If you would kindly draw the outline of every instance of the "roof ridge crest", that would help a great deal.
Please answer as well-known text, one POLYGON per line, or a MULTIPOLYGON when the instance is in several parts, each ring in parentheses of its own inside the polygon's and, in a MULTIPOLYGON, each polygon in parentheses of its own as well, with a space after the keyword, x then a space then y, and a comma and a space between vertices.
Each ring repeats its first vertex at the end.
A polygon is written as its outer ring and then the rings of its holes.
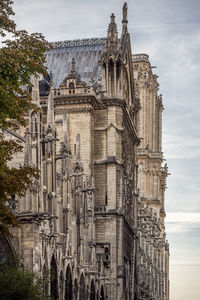
POLYGON ((106 40, 106 37, 101 37, 99 38, 89 38, 81 39, 69 40, 53 42, 53 46, 56 48, 60 48, 74 46, 81 46, 90 45, 101 44, 105 44, 106 40))

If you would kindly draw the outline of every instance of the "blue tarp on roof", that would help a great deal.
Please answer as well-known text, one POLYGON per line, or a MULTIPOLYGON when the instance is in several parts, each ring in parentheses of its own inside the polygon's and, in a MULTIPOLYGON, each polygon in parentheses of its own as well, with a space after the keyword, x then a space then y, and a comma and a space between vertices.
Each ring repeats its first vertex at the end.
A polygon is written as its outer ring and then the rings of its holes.
POLYGON ((105 45, 105 38, 97 38, 93 39, 89 39, 70 41, 61 42, 57 42, 54 44, 55 48, 47 52, 47 56, 46 57, 47 61, 48 73, 52 72, 53 77, 53 81, 55 88, 58 88, 61 83, 71 70, 72 63, 72 58, 74 58, 76 63, 76 70, 79 74, 81 76, 81 80, 89 83, 92 75, 95 82, 97 81, 101 71, 101 67, 99 65, 99 61, 103 50, 105 45))

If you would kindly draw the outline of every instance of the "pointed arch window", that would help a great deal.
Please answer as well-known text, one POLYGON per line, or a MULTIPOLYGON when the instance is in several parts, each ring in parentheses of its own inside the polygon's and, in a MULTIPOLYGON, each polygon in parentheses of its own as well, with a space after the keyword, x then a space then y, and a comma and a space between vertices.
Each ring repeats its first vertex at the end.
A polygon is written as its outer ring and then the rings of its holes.
POLYGON ((105 300, 104 294, 104 290, 103 286, 101 287, 100 300, 105 300))
POLYGON ((47 269, 46 264, 44 264, 43 271, 43 289, 45 294, 48 294, 48 273, 47 269))
POLYGON ((57 298, 58 300, 58 279, 57 270, 57 266, 55 258, 55 257, 53 254, 51 261, 51 265, 50 278, 50 282, 51 286, 50 287, 51 297, 56 300, 57 298))
POLYGON ((95 285, 93 279, 91 283, 90 296, 90 300, 95 300, 96 298, 95 289, 95 285))
POLYGON ((74 82, 70 82, 68 87, 69 89, 69 94, 73 93, 74 94, 75 93, 75 89, 74 82))
POLYGON ((72 278, 71 271, 69 265, 67 267, 66 274, 65 289, 65 300, 72 300, 72 278))
POLYGON ((79 296, 79 300, 81 300, 85 299, 85 282, 83 274, 82 273, 80 280, 80 289, 79 296))
POLYGON ((74 282, 74 286, 73 293, 74 297, 72 298, 77 299, 78 295, 78 284, 77 277, 74 282))

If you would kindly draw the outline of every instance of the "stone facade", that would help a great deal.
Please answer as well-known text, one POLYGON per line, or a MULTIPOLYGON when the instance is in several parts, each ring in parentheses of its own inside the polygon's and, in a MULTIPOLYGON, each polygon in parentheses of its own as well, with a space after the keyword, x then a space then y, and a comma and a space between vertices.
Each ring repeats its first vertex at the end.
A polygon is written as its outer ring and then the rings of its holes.
POLYGON ((7 130, 7 138, 20 138, 24 145, 24 153, 16 156, 12 163, 36 166, 41 171, 39 181, 34 181, 24 198, 11 200, 13 207, 19 219, 21 226, 16 232, 17 249, 21 254, 26 264, 35 271, 40 271, 44 279, 44 289, 55 299, 91 299, 169 300, 169 249, 165 237, 164 220, 165 216, 164 203, 165 182, 168 174, 167 166, 162 167, 163 156, 161 147, 162 125, 162 97, 157 95, 158 86, 157 76, 153 74, 148 56, 144 54, 132 55, 129 33, 127 27, 127 3, 123 7, 122 33, 119 39, 114 15, 112 13, 108 31, 107 38, 59 42, 55 43, 55 49, 47 52, 47 63, 50 75, 46 78, 33 78, 32 101, 42 109, 39 113, 31 112, 26 116, 27 128, 16 127, 15 131, 7 130))
POLYGON ((138 286, 138 291, 139 299, 169 299, 169 247, 166 238, 164 222, 165 218, 165 205, 164 200, 166 185, 166 178, 168 175, 167 163, 162 167, 163 158, 162 147, 162 112, 163 110, 162 95, 158 95, 158 89, 159 85, 157 81, 157 76, 152 73, 152 68, 147 54, 137 54, 132 56, 136 94, 140 102, 141 108, 138 113, 137 126, 139 136, 142 137, 141 142, 138 148, 138 186, 139 190, 138 213, 137 217, 138 221, 137 231, 138 231, 138 250, 137 262, 138 286))

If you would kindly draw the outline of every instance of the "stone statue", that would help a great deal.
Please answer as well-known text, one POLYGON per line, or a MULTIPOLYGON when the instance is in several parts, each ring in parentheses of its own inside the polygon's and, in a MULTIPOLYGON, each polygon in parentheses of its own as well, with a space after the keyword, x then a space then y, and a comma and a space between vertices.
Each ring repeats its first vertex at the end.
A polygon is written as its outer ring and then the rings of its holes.
POLYGON ((123 6, 123 21, 121 22, 125 23, 129 22, 127 20, 127 8, 128 10, 127 2, 125 2, 123 6))

